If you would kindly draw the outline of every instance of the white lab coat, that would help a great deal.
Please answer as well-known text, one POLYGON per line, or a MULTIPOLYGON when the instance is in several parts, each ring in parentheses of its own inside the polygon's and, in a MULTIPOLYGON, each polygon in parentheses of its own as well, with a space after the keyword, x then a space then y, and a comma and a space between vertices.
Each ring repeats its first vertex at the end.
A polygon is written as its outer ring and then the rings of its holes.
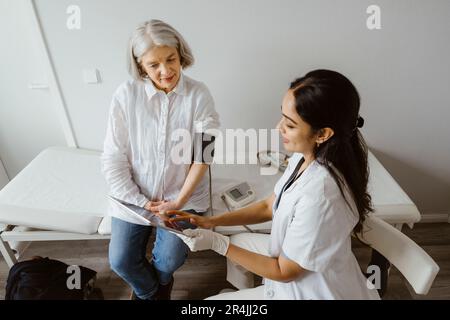
MULTIPOLYGON (((120 85, 113 96, 102 157, 102 171, 109 187, 109 194, 126 202, 143 207, 148 200, 175 200, 180 192, 190 168, 190 162, 181 164, 174 162, 171 153, 173 149, 179 146, 180 140, 172 136, 176 129, 185 129, 194 140, 194 132, 216 129, 219 127, 219 117, 214 107, 214 101, 208 89, 204 84, 181 74, 180 80, 174 90, 167 94, 155 88, 150 80, 143 81, 129 80, 120 85)), ((208 197, 208 176, 204 176, 183 209, 193 209, 197 211, 206 211, 209 206, 208 197)), ((110 204, 109 215, 131 222, 126 214, 117 206, 110 204)))
MULTIPOLYGON (((265 279, 264 298, 269 299, 379 299, 378 292, 374 289, 369 289, 365 278, 351 249, 351 233, 358 220, 356 208, 354 202, 348 197, 353 209, 346 203, 334 179, 325 167, 314 161, 306 169, 298 179, 284 192, 277 208, 273 207, 273 219, 269 247, 269 255, 273 257, 285 256, 307 270, 296 280, 286 283, 265 279)), ((289 165, 284 174, 276 185, 274 190, 277 197, 301 158, 302 154, 294 154, 289 161, 289 165)))

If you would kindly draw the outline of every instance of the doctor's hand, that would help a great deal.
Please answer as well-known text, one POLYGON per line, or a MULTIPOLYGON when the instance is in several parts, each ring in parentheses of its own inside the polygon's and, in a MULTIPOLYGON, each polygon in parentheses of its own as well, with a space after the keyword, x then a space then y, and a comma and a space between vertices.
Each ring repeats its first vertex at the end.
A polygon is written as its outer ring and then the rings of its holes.
POLYGON ((184 235, 181 235, 177 233, 173 233, 185 242, 190 249, 192 251, 213 250, 221 255, 225 256, 228 250, 230 241, 228 237, 213 231, 206 229, 186 229, 183 231, 184 235))
POLYGON ((193 224, 202 228, 209 229, 210 229, 216 226, 213 222, 211 218, 212 217, 205 217, 178 210, 170 210, 166 212, 166 214, 172 217, 168 220, 171 222, 182 221, 187 221, 193 224))

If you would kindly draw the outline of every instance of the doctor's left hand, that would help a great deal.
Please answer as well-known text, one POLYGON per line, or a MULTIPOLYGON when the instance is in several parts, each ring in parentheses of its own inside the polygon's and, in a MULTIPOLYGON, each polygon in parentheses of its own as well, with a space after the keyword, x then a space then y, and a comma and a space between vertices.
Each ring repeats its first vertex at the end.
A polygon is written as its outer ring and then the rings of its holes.
POLYGON ((180 206, 177 201, 172 201, 162 200, 164 201, 152 202, 153 206, 150 207, 150 211, 157 213, 161 211, 176 210, 180 209, 180 206))
POLYGON ((225 256, 228 250, 230 241, 228 237, 213 231, 206 229, 202 229, 199 228, 195 229, 186 229, 183 231, 184 235, 182 235, 175 233, 174 234, 184 241, 191 251, 213 250, 222 255, 225 256))

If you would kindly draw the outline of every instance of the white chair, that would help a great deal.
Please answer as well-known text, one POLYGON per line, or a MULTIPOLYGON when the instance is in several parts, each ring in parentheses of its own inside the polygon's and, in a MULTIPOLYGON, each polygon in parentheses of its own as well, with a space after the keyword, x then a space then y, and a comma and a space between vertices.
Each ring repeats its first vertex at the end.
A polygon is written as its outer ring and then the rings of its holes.
POLYGON ((373 249, 377 251, 399 270, 409 283, 417 294, 426 295, 430 289, 433 282, 440 268, 430 256, 419 246, 415 242, 400 231, 384 221, 370 214, 365 221, 363 231, 360 235, 362 240, 369 244, 373 249))

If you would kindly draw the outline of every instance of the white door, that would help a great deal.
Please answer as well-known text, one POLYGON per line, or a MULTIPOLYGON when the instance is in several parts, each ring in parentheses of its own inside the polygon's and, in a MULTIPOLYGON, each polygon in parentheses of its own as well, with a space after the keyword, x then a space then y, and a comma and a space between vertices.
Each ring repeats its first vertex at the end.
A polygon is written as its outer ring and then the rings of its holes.
POLYGON ((8 174, 11 179, 21 170, 41 151, 50 146, 66 146, 62 128, 54 110, 53 101, 49 89, 30 89, 29 86, 35 84, 48 84, 47 71, 45 67, 45 54, 39 49, 37 32, 31 18, 31 13, 28 0, 17 1, 13 0, 0 0, 0 7, 0 141, 0 156, 8 174))

